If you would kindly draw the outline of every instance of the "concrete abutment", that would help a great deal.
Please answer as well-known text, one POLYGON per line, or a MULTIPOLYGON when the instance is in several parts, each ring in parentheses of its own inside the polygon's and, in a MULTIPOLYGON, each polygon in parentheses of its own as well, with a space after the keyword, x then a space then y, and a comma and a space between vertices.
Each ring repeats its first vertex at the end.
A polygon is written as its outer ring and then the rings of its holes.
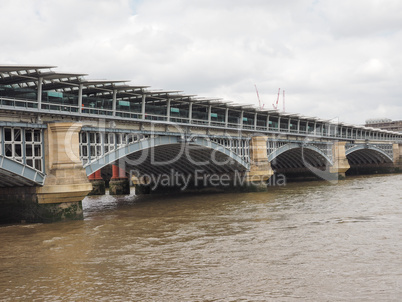
POLYGON ((346 175, 346 170, 347 172, 350 168, 349 162, 346 156, 346 147, 345 149, 346 142, 340 141, 336 141, 333 143, 332 152, 333 164, 330 168, 330 173, 334 175, 335 178, 340 179, 345 179, 346 175))
POLYGON ((396 172, 402 172, 402 144, 393 144, 393 159, 394 157, 393 163, 395 167, 396 172))
POLYGON ((45 223, 66 220, 79 220, 83 219, 82 201, 77 201, 69 202, 66 198, 66 202, 54 203, 40 203, 38 199, 37 187, 13 187, 11 188, 0 188, 0 222, 3 223, 28 222, 32 223, 37 222, 41 222, 45 223))
POLYGON ((268 136, 255 136, 251 138, 250 147, 250 169, 246 175, 246 181, 248 185, 253 187, 259 191, 267 190, 267 183, 270 178, 274 173, 272 169, 271 164, 268 160, 267 149, 267 144, 268 136))
POLYGON ((79 158, 79 141, 78 136, 83 124, 77 123, 54 122, 49 123, 44 135, 45 173, 47 174, 43 187, 26 187, 0 188, 0 203, 10 214, 13 221, 42 222, 53 222, 63 220, 70 220, 83 219, 82 202, 83 198, 92 190, 92 186, 87 177, 85 171, 79 158))

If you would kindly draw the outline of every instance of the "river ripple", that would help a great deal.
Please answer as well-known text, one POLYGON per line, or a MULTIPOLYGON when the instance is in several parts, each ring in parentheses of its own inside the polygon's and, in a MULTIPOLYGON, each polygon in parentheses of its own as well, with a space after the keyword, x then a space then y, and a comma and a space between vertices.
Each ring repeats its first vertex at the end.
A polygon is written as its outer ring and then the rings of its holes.
POLYGON ((84 201, 85 217, 83 221, 48 224, 9 225, 0 227, 0 301, 273 301, 402 301, 402 193, 401 189, 402 175, 349 178, 334 185, 326 182, 289 183, 286 187, 271 187, 268 192, 239 194, 209 194, 170 196, 87 197, 84 201))

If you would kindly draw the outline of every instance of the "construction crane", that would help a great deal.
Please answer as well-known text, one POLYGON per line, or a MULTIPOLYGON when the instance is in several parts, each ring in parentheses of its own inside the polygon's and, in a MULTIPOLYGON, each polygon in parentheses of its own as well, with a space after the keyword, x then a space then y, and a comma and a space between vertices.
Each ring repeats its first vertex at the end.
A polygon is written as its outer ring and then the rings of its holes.
POLYGON ((256 84, 255 83, 255 87, 257 95, 257 96, 259 103, 259 109, 262 110, 264 106, 264 104, 261 104, 261 103, 258 91, 256 84))
MULTIPOLYGON (((280 89, 279 87, 278 92, 276 103, 273 103, 272 105, 275 110, 279 109, 278 108, 279 99, 280 95, 280 89)), ((285 112, 285 90, 283 90, 283 112, 285 112)))
POLYGON ((278 105, 280 93, 280 87, 278 90, 278 94, 277 98, 276 103, 273 103, 272 105, 275 110, 279 109, 278 108, 278 105))

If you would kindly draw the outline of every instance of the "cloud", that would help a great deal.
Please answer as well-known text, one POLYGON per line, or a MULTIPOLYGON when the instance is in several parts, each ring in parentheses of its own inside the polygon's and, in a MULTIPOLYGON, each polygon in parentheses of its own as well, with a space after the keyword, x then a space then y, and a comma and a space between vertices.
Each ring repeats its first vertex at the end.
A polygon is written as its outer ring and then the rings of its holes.
POLYGON ((393 0, 379 1, 325 1, 301 0, 272 1, 254 0, 249 1, 231 0, 214 1, 154 0, 71 0, 67 1, 35 0, 5 0, 0 2, 0 25, 4 29, 0 54, 0 63, 55 64, 63 71, 88 73, 91 78, 132 80, 132 83, 170 90, 181 90, 189 94, 221 98, 237 102, 258 104, 253 84, 257 84, 261 97, 268 106, 274 101, 279 87, 286 90, 286 106, 288 111, 325 118, 338 117, 345 122, 360 123, 379 114, 394 119, 401 119, 402 109, 401 97, 402 59, 400 52, 402 37, 401 15, 402 3, 393 0))
POLYGON ((372 58, 362 64, 357 70, 357 77, 364 81, 379 82, 388 78, 391 72, 391 67, 387 63, 375 58, 372 58))
POLYGON ((400 18, 402 11, 402 7, 400 1, 396 0, 387 0, 383 1, 375 0, 356 0, 358 1, 338 0, 335 5, 330 1, 320 1, 317 7, 317 11, 324 15, 330 30, 336 37, 348 37, 357 39, 361 39, 365 37, 372 37, 379 34, 388 35, 399 31, 402 25, 402 19, 400 18))

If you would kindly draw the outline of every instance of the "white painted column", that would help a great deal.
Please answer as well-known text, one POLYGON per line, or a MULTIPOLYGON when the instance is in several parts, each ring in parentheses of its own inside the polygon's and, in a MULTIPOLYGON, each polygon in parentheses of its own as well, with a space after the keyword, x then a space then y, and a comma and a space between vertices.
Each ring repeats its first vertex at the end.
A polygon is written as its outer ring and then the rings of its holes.
POLYGON ((257 130, 257 112, 255 113, 254 122, 254 130, 257 130))
POLYGON ((225 111, 225 126, 227 129, 228 125, 228 122, 229 108, 226 108, 225 111))
POLYGON ((78 98, 78 108, 79 106, 78 111, 80 113, 82 113, 82 106, 83 108, 82 104, 83 106, 82 100, 83 84, 81 84, 79 85, 78 98))
POLYGON ((267 115, 266 123, 267 125, 267 131, 269 131, 269 115, 267 115))
POLYGON ((169 123, 170 119, 170 109, 171 111, 170 106, 171 101, 169 98, 167 101, 167 120, 169 123))
POLYGON ((41 109, 42 97, 42 91, 43 77, 39 77, 38 79, 37 96, 38 109, 41 109))
POLYGON ((141 113, 141 115, 143 120, 145 120, 145 113, 146 95, 144 91, 142 97, 141 113))
POLYGON ((189 112, 188 114, 189 124, 193 123, 192 122, 192 111, 193 103, 191 102, 189 102, 189 112))
POLYGON ((113 90, 113 95, 112 106, 113 116, 116 116, 117 100, 117 90, 113 90))

